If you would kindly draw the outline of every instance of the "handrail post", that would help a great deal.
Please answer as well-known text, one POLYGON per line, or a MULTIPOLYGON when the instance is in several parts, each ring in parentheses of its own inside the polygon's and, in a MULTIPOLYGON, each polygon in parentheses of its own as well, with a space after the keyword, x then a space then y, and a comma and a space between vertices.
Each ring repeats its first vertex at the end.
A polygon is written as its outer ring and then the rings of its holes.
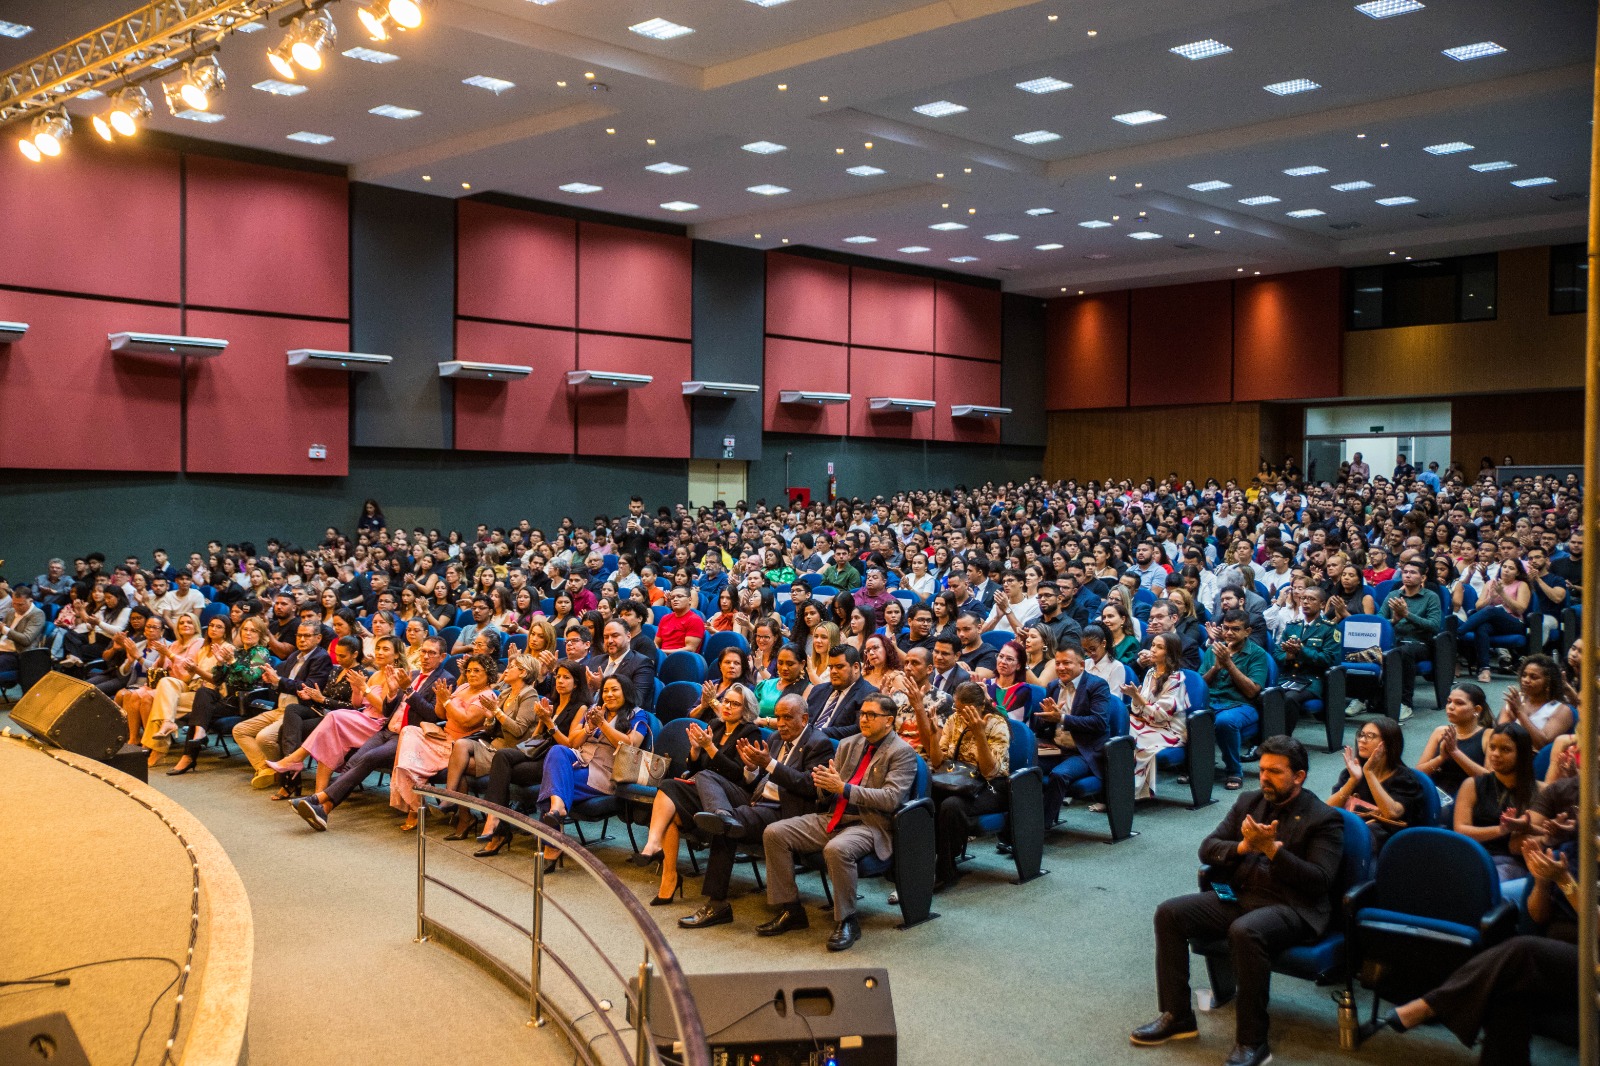
POLYGON ((421 943, 427 940, 425 929, 426 842, 425 823, 427 804, 425 800, 420 803, 417 830, 417 892, 416 915, 416 934, 414 942, 421 943))
POLYGON ((648 1017, 650 1002, 650 980, 653 969, 647 949, 639 968, 639 990, 636 1011, 636 1039, 635 1066, 645 1066, 650 1062, 651 1044, 648 1017))
POLYGON ((535 856, 532 887, 533 905, 530 942, 531 946, 530 977, 530 1025, 541 1028, 545 1023, 540 997, 543 924, 543 900, 545 888, 544 862, 541 849, 535 856))

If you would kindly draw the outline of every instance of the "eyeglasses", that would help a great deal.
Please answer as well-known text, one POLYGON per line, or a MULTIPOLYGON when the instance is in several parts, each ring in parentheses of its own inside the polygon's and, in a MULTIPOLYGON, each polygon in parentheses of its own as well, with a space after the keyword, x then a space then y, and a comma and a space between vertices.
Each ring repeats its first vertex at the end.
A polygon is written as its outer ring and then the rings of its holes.
POLYGON ((1382 735, 1377 732, 1362 731, 1358 735, 1358 739, 1365 740, 1382 740, 1382 735))
POLYGON ((877 718, 889 718, 894 716, 882 712, 872 711, 860 711, 858 714, 858 719, 877 718))

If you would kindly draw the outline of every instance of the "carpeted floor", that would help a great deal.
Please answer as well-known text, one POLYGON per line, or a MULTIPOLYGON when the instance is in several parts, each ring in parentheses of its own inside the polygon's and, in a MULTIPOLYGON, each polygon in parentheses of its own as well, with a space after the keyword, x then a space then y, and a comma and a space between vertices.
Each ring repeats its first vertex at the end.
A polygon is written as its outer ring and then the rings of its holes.
MULTIPOLYGON (((1232 1044, 1232 1008, 1201 1016, 1201 1039, 1152 1050, 1130 1049, 1126 1033, 1154 1015, 1152 913, 1160 899, 1194 890, 1197 844, 1225 813, 1230 796, 1218 787, 1219 803, 1195 813, 1174 805, 1141 805, 1134 825, 1140 835, 1114 846, 1057 830, 1046 845, 1046 876, 1024 886, 1011 885, 1012 868, 989 841, 974 841, 969 876, 935 902, 942 917, 915 930, 899 931, 882 882, 863 882, 864 941, 836 956, 823 949, 831 925, 814 878, 801 880, 814 916, 811 930, 775 940, 756 939, 751 929, 769 913, 745 867, 735 878, 737 923, 691 934, 673 923, 697 904, 698 879, 689 879, 687 903, 652 910, 688 973, 881 966, 889 969, 899 1031, 900 1062, 956 1061, 1071 1064, 1128 1061, 1181 1064, 1220 1063, 1232 1044)), ((242 761, 206 757, 199 772, 151 781, 195 812, 227 848, 249 889, 255 910, 257 960, 250 1030, 251 1060, 258 1064, 436 1063, 494 1058, 565 1064, 572 1055, 550 1031, 527 1029, 525 1004, 467 962, 438 946, 413 944, 417 849, 378 790, 359 794, 336 814, 333 831, 316 835, 281 804, 248 787, 242 761)), ((1283 1063, 1402 1062, 1412 1066, 1471 1063, 1475 1056, 1438 1028, 1402 1036, 1381 1034, 1355 1054, 1341 1053, 1329 991, 1282 978, 1273 987, 1273 1048, 1283 1063)), ((471 859, 470 844, 445 843, 438 823, 430 832, 433 867, 516 912, 527 900, 517 881, 530 875, 532 851, 524 844, 496 860, 471 859)), ((566 869, 552 875, 552 890, 609 944, 615 933, 596 887, 581 873, 566 869)), ((593 849, 643 899, 655 895, 655 877, 627 864, 628 838, 613 825, 613 838, 593 849)), ((1409 762, 1443 718, 1424 694, 1423 706, 1405 728, 1409 762)), ((1314 751, 1309 787, 1325 796, 1343 763, 1339 757, 1314 751)), ((1575 1052, 1542 1042, 1535 1046, 1536 1063, 1575 1063, 1575 1052)), ((1069 825, 1103 833, 1106 820, 1077 808, 1068 811, 1069 825)), ((1161 788, 1174 799, 1180 790, 1168 778, 1161 788)), ((1195 987, 1205 987, 1204 970, 1195 966, 1195 987)))

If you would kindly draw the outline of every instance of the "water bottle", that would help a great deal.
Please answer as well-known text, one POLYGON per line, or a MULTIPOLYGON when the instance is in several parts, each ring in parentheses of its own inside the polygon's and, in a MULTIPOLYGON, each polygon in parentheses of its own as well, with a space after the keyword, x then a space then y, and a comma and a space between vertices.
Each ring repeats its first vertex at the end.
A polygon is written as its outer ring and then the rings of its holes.
POLYGON ((1359 1023, 1355 998, 1349 989, 1344 989, 1335 993, 1333 997, 1338 1007, 1338 1019, 1339 1045, 1342 1050, 1353 1051, 1359 1046, 1359 1023))

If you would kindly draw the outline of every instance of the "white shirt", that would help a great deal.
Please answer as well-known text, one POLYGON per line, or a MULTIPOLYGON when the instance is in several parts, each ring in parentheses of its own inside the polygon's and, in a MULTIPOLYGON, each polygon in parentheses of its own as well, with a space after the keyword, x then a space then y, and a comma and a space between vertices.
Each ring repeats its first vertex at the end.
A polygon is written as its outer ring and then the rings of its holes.
MULTIPOLYGON (((1036 597, 1026 597, 1017 604, 1010 605, 1011 612, 1020 627, 1026 627, 1039 619, 1041 614, 1036 597)), ((994 608, 985 623, 1004 623, 1002 606, 1005 601, 1004 596, 996 597, 994 608)))
POLYGON ((187 593, 180 594, 176 588, 171 589, 156 602, 155 609, 170 626, 175 626, 176 619, 183 614, 188 613, 198 617, 207 602, 203 594, 191 586, 187 593))
POLYGON ((1105 680, 1114 694, 1120 694, 1122 686, 1129 681, 1127 669, 1119 660, 1107 653, 1103 658, 1097 661, 1093 660, 1086 661, 1086 671, 1105 680))

